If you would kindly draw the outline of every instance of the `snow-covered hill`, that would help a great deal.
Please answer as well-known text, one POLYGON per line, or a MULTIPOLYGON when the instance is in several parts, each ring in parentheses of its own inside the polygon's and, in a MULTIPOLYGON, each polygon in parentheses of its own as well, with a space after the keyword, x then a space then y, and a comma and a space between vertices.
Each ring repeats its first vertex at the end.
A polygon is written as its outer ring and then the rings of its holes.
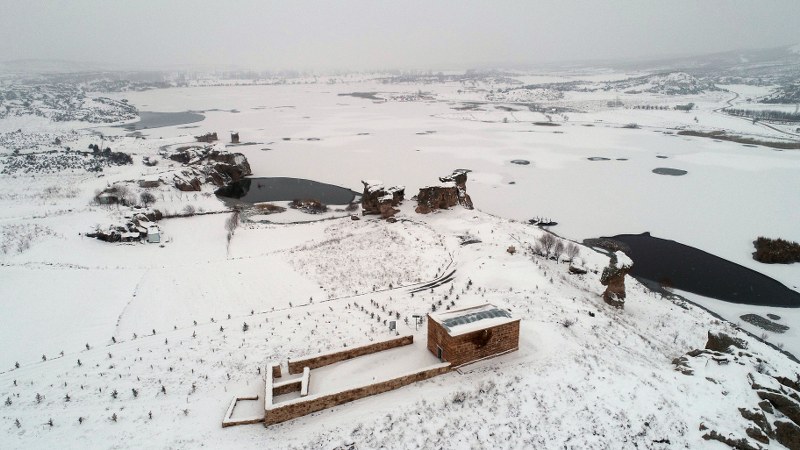
MULTIPOLYGON (((295 446, 420 447, 508 446, 617 448, 621 442, 644 448, 699 447, 710 430, 740 440, 752 425, 737 408, 758 409, 759 396, 746 381, 748 375, 772 387, 770 375, 796 378, 800 367, 772 349, 691 304, 655 295, 630 279, 625 310, 603 304, 598 274, 608 258, 584 247, 579 255, 589 274, 569 275, 568 265, 520 251, 512 255, 505 250, 511 245, 526 250, 544 231, 477 212, 454 210, 422 217, 404 206, 398 223, 344 220, 280 227, 251 224, 236 234, 230 256, 183 264, 156 256, 172 250, 153 247, 136 266, 118 269, 25 266, 13 269, 15 278, 49 274, 56 303, 91 310, 113 307, 105 297, 85 294, 110 282, 131 293, 115 328, 82 344, 64 345, 64 354, 28 355, 19 368, 0 374, 0 398, 11 402, 0 407, 5 448, 57 445, 64 448, 95 447, 138 447, 144 442, 158 442, 160 446, 262 447, 266 445, 295 446), (413 386, 271 427, 255 426, 221 429, 220 422, 230 396, 263 391, 263 369, 267 362, 331 350, 393 335, 386 326, 353 307, 357 303, 380 315, 388 309, 406 318, 437 305, 464 305, 487 300, 522 317, 520 350, 413 386), (707 354, 708 361, 690 357, 691 376, 677 370, 672 361, 690 350, 704 347, 708 331, 728 333, 748 341, 746 353, 707 354), (445 268, 457 270, 453 283, 412 296, 408 287, 434 277, 445 268), (279 264, 283 253, 330 269, 304 274, 302 267, 279 264), (405 275, 370 271, 359 264, 382 262, 405 275), (75 279, 73 273, 84 273, 81 289, 63 289, 59 280, 75 279), (274 232, 288 239, 283 250, 267 243, 274 232), (460 237, 468 234, 480 242, 462 246, 460 237), (367 281, 375 284, 376 292, 358 290, 367 281), (406 250, 401 253, 385 251, 398 243, 406 250)), ((425 335, 401 323, 401 332, 425 335)))

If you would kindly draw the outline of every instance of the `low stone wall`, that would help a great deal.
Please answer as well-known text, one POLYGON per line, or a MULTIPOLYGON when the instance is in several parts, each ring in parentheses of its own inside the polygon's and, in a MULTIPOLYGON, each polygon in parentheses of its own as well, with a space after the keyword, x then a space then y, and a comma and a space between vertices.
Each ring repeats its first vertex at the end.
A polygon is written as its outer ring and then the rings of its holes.
POLYGON ((318 396, 314 396, 275 405, 265 410, 265 426, 283 422, 315 412, 373 395, 396 389, 420 381, 425 380, 446 373, 452 369, 449 363, 444 363, 416 372, 400 376, 392 379, 331 394, 318 396))
POLYGON ((352 348, 337 352, 320 355, 298 360, 290 360, 288 363, 289 374, 297 374, 302 372, 304 367, 308 367, 314 369, 342 361, 394 348, 412 344, 413 342, 413 336, 409 335, 389 340, 352 348))
POLYGON ((280 384, 273 384, 272 393, 273 396, 283 395, 288 393, 297 391, 301 391, 302 381, 301 379, 297 379, 292 381, 280 384))

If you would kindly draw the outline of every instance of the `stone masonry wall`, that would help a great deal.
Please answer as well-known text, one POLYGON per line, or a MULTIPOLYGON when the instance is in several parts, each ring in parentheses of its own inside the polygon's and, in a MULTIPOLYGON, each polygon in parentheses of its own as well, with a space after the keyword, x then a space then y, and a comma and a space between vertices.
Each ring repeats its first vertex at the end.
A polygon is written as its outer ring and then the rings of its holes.
POLYGON ((272 394, 274 396, 282 395, 287 394, 291 392, 300 392, 302 384, 301 385, 301 380, 297 380, 292 382, 277 386, 273 385, 272 394))
POLYGON ((409 335, 389 340, 363 346, 352 348, 338 352, 323 355, 299 360, 290 360, 288 363, 288 369, 290 374, 302 373, 304 367, 308 367, 314 369, 338 362, 369 354, 407 345, 413 344, 413 336, 409 335))
POLYGON ((519 334, 520 320, 477 331, 455 336, 450 336, 442 325, 428 317, 428 349, 437 356, 437 346, 442 347, 442 360, 452 363, 453 368, 475 360, 517 349, 519 345, 519 334))
POLYGON ((451 370, 451 365, 439 366, 410 374, 398 377, 385 381, 359 387, 336 393, 282 405, 278 405, 266 410, 265 417, 265 426, 282 422, 359 399, 392 390, 445 373, 451 370))

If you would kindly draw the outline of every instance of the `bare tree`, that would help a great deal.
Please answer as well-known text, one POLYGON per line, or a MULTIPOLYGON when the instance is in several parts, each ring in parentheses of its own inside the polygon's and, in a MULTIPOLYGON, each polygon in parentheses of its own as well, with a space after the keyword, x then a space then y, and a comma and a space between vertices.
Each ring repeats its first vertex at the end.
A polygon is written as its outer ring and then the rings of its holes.
POLYGON ((117 197, 120 203, 126 206, 133 205, 136 199, 134 192, 133 194, 127 185, 121 184, 115 184, 113 187, 116 192, 117 197))
POLYGON ((140 200, 142 204, 147 208, 150 204, 155 203, 156 199, 154 195, 152 193, 148 192, 142 192, 140 195, 140 200))
POLYGON ((564 244, 562 240, 558 239, 553 248, 553 254, 557 262, 560 261, 561 256, 564 252, 565 248, 564 244))
POLYGON ((543 235, 538 238, 536 248, 538 253, 543 256, 549 256, 553 248, 556 244, 557 240, 555 236, 550 233, 545 232, 543 235))
POLYGON ((571 263, 580 253, 580 249, 579 246, 572 242, 569 242, 566 246, 565 252, 568 259, 571 263))

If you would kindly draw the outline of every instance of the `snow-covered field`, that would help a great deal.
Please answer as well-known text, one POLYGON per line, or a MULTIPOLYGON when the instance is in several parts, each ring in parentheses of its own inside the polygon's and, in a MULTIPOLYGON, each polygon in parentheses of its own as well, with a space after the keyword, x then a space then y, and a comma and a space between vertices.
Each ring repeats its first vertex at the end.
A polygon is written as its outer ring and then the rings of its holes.
MULTIPOLYGON (((101 140, 134 156, 134 165, 107 167, 100 176, 82 171, 0 175, 0 448, 234 448, 294 447, 299 448, 727 448, 702 438, 701 424, 724 435, 743 437, 748 424, 736 408, 754 408, 760 400, 745 378, 759 360, 758 373, 797 377, 800 367, 773 348, 737 330, 734 323, 758 336, 764 331, 737 320, 742 313, 778 313, 791 329, 784 334, 766 333, 762 338, 800 355, 796 310, 738 306, 685 295, 731 322, 719 320, 701 308, 652 293, 629 277, 625 310, 603 304, 600 275, 609 258, 583 246, 579 256, 588 274, 571 275, 566 263, 540 257, 529 251, 543 231, 527 224, 527 219, 546 216, 560 223, 551 230, 570 240, 644 231, 690 245, 757 270, 800 291, 800 265, 763 265, 751 259, 752 241, 760 235, 800 241, 800 153, 674 134, 680 129, 725 130, 769 140, 784 138, 781 132, 716 112, 738 92, 742 98, 763 92, 748 86, 678 97, 652 93, 566 92, 563 98, 543 101, 586 112, 535 112, 520 103, 482 103, 462 109, 478 97, 460 83, 391 85, 356 80, 347 84, 199 87, 106 94, 149 112, 205 111, 206 120, 190 125, 140 130, 146 138, 126 137, 125 129, 82 125, 66 144, 82 149, 101 140), (324 352, 396 336, 383 321, 399 314, 399 332, 425 342, 425 327, 415 330, 412 314, 487 301, 508 309, 522 319, 520 350, 417 384, 264 429, 260 424, 222 429, 220 423, 232 396, 263 393, 265 363, 324 352), (170 167, 142 165, 142 157, 158 156, 159 148, 193 142, 193 136, 213 131, 227 142, 228 132, 239 132, 243 145, 228 148, 246 155, 254 175, 307 178, 360 191, 362 178, 406 185, 406 199, 394 224, 367 215, 357 222, 341 211, 295 223, 304 214, 294 211, 245 220, 227 243, 225 206, 205 186, 201 192, 182 193, 168 186, 157 187, 155 207, 177 214, 188 204, 210 214, 160 220, 164 244, 104 243, 81 235, 94 225, 120 219, 125 211, 90 203, 96 192, 118 182, 156 176, 170 167), (477 209, 415 214, 411 195, 457 168, 470 169, 467 189, 477 209), (706 343, 707 331, 724 331, 748 340, 748 354, 735 356, 740 364, 707 364, 688 376, 675 370, 672 360, 706 343), (625 104, 698 105, 692 112, 604 106, 618 97, 625 104), (411 291, 454 270, 453 281, 431 290, 411 291), (688 175, 675 177, 652 173, 658 166, 686 170, 688 175), (339 94, 374 91, 388 102, 339 94), (480 242, 461 245, 466 236, 480 242)), ((556 82, 561 76, 529 76, 525 83, 556 82)), ((18 117, 0 127, 4 132, 26 126, 18 117)), ((620 80, 623 74, 595 74, 595 81, 620 80)), ((48 124, 34 120, 30 132, 46 133, 48 124)), ((58 123, 52 133, 71 129, 58 123)))

